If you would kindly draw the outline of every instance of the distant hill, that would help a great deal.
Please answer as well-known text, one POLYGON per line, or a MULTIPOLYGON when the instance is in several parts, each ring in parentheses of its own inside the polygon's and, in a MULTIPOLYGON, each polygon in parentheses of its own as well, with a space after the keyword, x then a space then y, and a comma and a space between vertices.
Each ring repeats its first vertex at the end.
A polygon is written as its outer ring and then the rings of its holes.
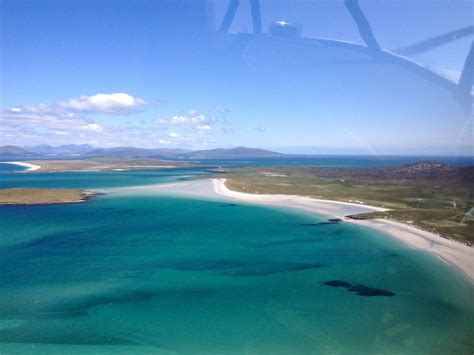
POLYGON ((33 153, 27 150, 20 147, 9 145, 5 146, 1 146, 0 149, 0 156, 18 157, 29 156, 33 155, 33 153))
POLYGON ((186 154, 190 151, 181 149, 165 149, 167 148, 159 149, 150 149, 130 147, 116 147, 112 148, 101 148, 92 150, 84 154, 85 157, 147 157, 175 157, 186 154))
POLYGON ((208 150, 200 150, 194 151, 176 148, 156 148, 152 149, 129 147, 95 148, 87 144, 75 145, 76 144, 54 146, 43 144, 41 145, 20 147, 12 146, 8 146, 0 147, 0 155, 13 157, 32 156, 36 158, 56 156, 65 158, 72 156, 80 158, 109 157, 138 158, 145 158, 154 157, 156 158, 187 159, 216 159, 270 157, 275 157, 286 156, 283 154, 263 149, 242 147, 238 147, 229 149, 220 148, 208 150))
POLYGON ((285 155, 280 153, 257 148, 237 147, 236 148, 226 149, 221 148, 209 150, 201 150, 190 152, 184 155, 185 157, 190 158, 230 158, 269 157, 279 157, 285 155))
POLYGON ((150 149, 130 147, 116 147, 112 148, 102 148, 91 150, 83 155, 87 157, 97 157, 101 156, 116 157, 156 157, 179 158, 198 158, 202 159, 209 158, 234 158, 257 157, 271 157, 284 156, 282 154, 262 149, 240 147, 229 149, 217 148, 219 149, 191 151, 182 149, 168 149, 164 148, 154 149, 150 149))
POLYGON ((87 144, 83 144, 77 145, 73 144, 65 145, 54 146, 43 144, 42 145, 30 146, 26 146, 23 148, 33 153, 44 154, 81 154, 85 153, 94 149, 95 148, 87 144))

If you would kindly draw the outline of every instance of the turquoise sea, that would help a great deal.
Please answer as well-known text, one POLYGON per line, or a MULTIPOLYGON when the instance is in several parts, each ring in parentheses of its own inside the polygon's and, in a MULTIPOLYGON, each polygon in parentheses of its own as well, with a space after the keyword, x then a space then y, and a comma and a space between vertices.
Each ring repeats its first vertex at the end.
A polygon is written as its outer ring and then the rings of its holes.
MULTIPOLYGON (((0 354, 109 354, 113 353, 220 354, 471 354, 474 349, 474 289, 461 275, 436 258, 408 247, 380 233, 344 223, 329 223, 323 218, 283 209, 181 197, 111 192, 82 204, 0 207, 0 354)), ((0 172, 0 188, 15 187, 113 188, 180 181, 206 172, 202 169, 178 169, 162 171, 66 173, 16 173, 5 169, 0 172)))

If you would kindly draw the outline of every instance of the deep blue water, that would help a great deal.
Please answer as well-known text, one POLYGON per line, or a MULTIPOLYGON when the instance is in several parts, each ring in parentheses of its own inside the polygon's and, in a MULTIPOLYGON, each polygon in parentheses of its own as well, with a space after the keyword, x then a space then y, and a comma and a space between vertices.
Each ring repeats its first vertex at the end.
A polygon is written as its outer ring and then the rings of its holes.
POLYGON ((209 173, 203 169, 187 169, 145 170, 139 170, 119 172, 114 171, 94 172, 52 172, 17 173, 13 172, 0 174, 0 188, 26 187, 47 188, 74 188, 87 189, 111 187, 148 185, 152 184, 185 180, 192 176, 207 174, 209 173))
POLYGON ((227 167, 252 167, 275 166, 337 167, 361 168, 380 167, 386 167, 419 162, 422 161, 437 161, 456 166, 469 166, 474 165, 474 157, 463 156, 459 157, 453 156, 371 156, 329 155, 327 156, 304 156, 242 159, 192 159, 183 161, 227 167))

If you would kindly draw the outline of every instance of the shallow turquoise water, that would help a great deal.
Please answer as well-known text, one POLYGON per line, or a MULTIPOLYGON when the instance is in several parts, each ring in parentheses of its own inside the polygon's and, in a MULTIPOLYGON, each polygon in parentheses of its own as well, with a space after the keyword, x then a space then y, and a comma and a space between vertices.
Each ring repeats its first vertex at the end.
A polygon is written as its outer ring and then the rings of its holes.
MULTIPOLYGON (((83 204, 0 208, 0 353, 6 353, 177 353, 258 353, 262 354, 341 353, 345 354, 364 353, 470 353, 474 347, 473 334, 474 317, 473 290, 460 275, 430 256, 410 249, 379 233, 343 223, 331 224, 315 217, 274 208, 160 196, 109 194, 83 204), (331 287, 323 283, 334 280, 365 286, 368 296, 349 291, 347 287, 331 287)), ((59 182, 66 187, 87 183, 84 174, 38 176, 27 175, 29 185, 59 182)), ((169 182, 183 175, 169 173, 143 178, 142 173, 129 173, 129 179, 138 185, 144 181, 169 182)), ((89 186, 94 188, 94 174, 89 173, 89 186)), ((105 187, 107 179, 100 174, 99 185, 105 187)), ((123 180, 113 175, 111 186, 123 180)))
MULTIPOLYGON (((152 170, 116 172, 107 171, 103 172, 42 172, 28 173, 8 172, 0 171, 0 188, 28 187, 31 188, 57 188, 98 189, 102 188, 147 185, 185 180, 190 176, 194 176, 202 174, 209 174, 204 169, 198 169, 182 168, 180 169, 152 170)), ((0 164, 5 166, 8 164, 0 164)))
POLYGON ((6 163, 0 162, 0 173, 13 172, 17 172, 26 171, 27 169, 26 167, 20 166, 19 165, 6 163))

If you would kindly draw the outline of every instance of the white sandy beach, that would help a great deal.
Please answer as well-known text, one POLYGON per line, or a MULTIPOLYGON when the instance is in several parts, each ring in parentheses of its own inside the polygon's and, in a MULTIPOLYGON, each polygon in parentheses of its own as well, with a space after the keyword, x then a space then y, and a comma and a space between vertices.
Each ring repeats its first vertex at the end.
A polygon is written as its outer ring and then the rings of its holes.
POLYGON ((41 166, 28 163, 22 162, 1 162, 5 164, 10 164, 25 167, 27 168, 26 171, 33 171, 37 170, 41 168, 41 166))
POLYGON ((218 194, 236 199, 250 202, 282 206, 301 209, 332 218, 343 218, 345 221, 378 230, 395 238, 414 248, 423 250, 433 254, 446 263, 455 266, 466 275, 470 282, 474 284, 474 248, 468 246, 458 242, 441 237, 438 235, 409 225, 394 221, 384 219, 364 220, 356 220, 345 218, 345 216, 358 213, 387 210, 382 208, 367 205, 315 199, 307 197, 286 195, 257 195, 238 192, 228 189, 225 183, 226 179, 213 179, 214 191, 218 194))
POLYGON ((458 242, 441 237, 436 234, 422 230, 413 226, 390 220, 380 219, 372 220, 346 220, 349 222, 358 224, 369 228, 376 229, 392 236, 412 247, 426 251, 433 254, 446 263, 455 266, 466 275, 470 282, 474 284, 474 248, 458 242))
POLYGON ((119 193, 128 191, 133 193, 142 192, 148 194, 154 191, 161 194, 166 193, 177 195, 185 195, 200 198, 235 200, 251 203, 297 209, 329 218, 340 218, 347 222, 357 224, 369 228, 375 229, 401 241, 411 247, 431 253, 446 263, 455 267, 463 273, 472 284, 474 284, 474 248, 455 241, 444 238, 436 234, 422 230, 413 226, 385 219, 363 220, 354 220, 345 217, 349 215, 367 212, 387 210, 382 208, 368 205, 310 198, 301 196, 287 195, 250 194, 229 190, 225 184, 226 179, 209 179, 186 182, 159 185, 130 187, 126 189, 112 189, 119 193))

